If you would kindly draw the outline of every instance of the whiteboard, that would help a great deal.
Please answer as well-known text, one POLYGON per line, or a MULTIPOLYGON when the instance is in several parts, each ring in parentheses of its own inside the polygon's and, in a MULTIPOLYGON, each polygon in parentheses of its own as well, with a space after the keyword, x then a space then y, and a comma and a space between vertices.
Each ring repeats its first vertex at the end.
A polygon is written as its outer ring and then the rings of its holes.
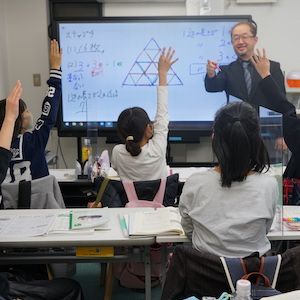
POLYGON ((62 102, 63 122, 115 122, 123 109, 135 106, 139 106, 145 109, 153 121, 156 111, 156 87, 158 83, 158 77, 157 66, 159 57, 163 48, 171 47, 176 50, 174 58, 178 57, 179 61, 172 66, 168 73, 167 79, 169 90, 169 111, 170 121, 177 122, 212 121, 217 110, 226 103, 225 93, 209 93, 205 91, 204 84, 207 59, 217 60, 220 65, 227 64, 236 59, 231 42, 230 33, 232 26, 242 19, 210 19, 198 17, 169 20, 121 20, 106 21, 97 23, 83 22, 59 22, 59 42, 63 52, 62 69, 63 73, 62 86, 62 102))

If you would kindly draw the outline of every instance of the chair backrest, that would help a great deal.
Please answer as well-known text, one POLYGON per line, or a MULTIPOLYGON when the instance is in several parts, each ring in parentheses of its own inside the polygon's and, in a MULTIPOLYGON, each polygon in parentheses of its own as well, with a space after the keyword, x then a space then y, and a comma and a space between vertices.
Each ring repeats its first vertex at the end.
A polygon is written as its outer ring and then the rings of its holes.
MULTIPOLYGON (((216 255, 204 253, 185 245, 177 245, 174 251, 169 269, 167 273, 166 280, 163 288, 161 300, 178 299, 184 299, 193 294, 200 299, 204 296, 213 296, 217 298, 225 291, 230 292, 231 288, 228 282, 220 257, 216 255)), ((276 288, 278 291, 285 292, 300 289, 300 245, 287 250, 281 254, 282 259, 277 281, 276 288)), ((254 255, 243 258, 248 273, 258 271, 262 263, 260 257, 254 255)))
POLYGON ((163 203, 166 186, 166 178, 162 178, 160 184, 159 188, 152 201, 150 201, 147 199, 142 199, 138 198, 133 182, 125 181, 122 182, 128 199, 128 203, 124 206, 127 207, 145 207, 160 208, 164 207, 163 203))
MULTIPOLYGON (((236 284, 237 280, 241 279, 242 277, 248 273, 243 262, 243 258, 232 258, 220 257, 221 261, 223 265, 226 276, 232 292, 235 292, 236 284)), ((272 288, 275 288, 277 283, 278 275, 281 263, 281 255, 261 257, 261 263, 260 267, 258 271, 263 274, 266 275, 272 286, 272 288)))
MULTIPOLYGON (((123 185, 122 181, 116 180, 109 180, 106 188, 100 201, 101 201, 103 207, 124 207, 128 203, 128 199, 123 185)), ((161 179, 157 179, 159 180, 140 181, 133 182, 136 192, 138 199, 142 199, 152 201, 157 193, 161 185, 161 179)), ((164 192, 163 201, 163 206, 176 206, 179 188, 179 184, 178 182, 179 178, 179 174, 174 174, 166 177, 166 187, 164 192)), ((95 179, 95 192, 98 194, 104 180, 103 176, 95 179)))
POLYGON ((56 179, 53 175, 49 175, 44 177, 30 181, 30 184, 24 182, 20 183, 4 183, 1 185, 2 195, 3 209, 15 208, 25 208, 27 207, 23 205, 19 205, 19 198, 23 199, 27 197, 26 193, 30 193, 30 206, 27 208, 36 209, 48 209, 65 208, 65 204, 63 199, 59 185, 56 179))

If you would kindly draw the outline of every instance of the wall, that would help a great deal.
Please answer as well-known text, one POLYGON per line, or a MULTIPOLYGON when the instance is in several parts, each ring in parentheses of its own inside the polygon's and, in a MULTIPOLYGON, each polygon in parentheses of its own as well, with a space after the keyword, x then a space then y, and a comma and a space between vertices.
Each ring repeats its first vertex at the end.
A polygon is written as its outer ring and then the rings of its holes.
POLYGON ((8 88, 7 87, 8 83, 7 76, 8 71, 7 66, 7 55, 6 46, 7 48, 6 41, 6 34, 5 13, 5 2, 4 0, 0 0, 0 42, 1 40, 0 54, 0 99, 2 99, 6 97, 8 92, 8 88))
MULTIPOLYGON (((48 17, 48 0, 0 0, 0 37, 1 41, 0 58, 0 96, 5 97, 17 79, 21 80, 24 90, 22 97, 26 102, 35 119, 39 116, 42 101, 46 91, 46 82, 49 72, 49 61, 48 57, 49 40, 47 35, 48 17), (41 73, 42 87, 33 87, 33 73, 41 73)), ((300 59, 298 54, 300 49, 300 39, 297 38, 296 23, 300 6, 300 0, 279 0, 272 4, 238 4, 233 0, 211 0, 212 14, 239 15, 251 15, 258 25, 258 33, 259 41, 257 47, 260 49, 264 47, 269 58, 281 62, 282 70, 287 72, 292 69, 300 67, 300 59)), ((104 3, 104 16, 124 16, 169 15, 198 15, 200 11, 200 0, 189 0, 185 3, 104 3)), ((210 138, 202 138, 200 144, 178 145, 172 145, 171 151, 175 161, 185 161, 192 162, 213 160, 210 148, 210 138)), ((53 153, 58 152, 58 141, 62 150, 68 168, 74 168, 77 152, 77 138, 62 138, 58 140, 56 129, 53 129, 47 148, 53 153)), ((99 139, 98 146, 100 152, 106 148, 110 151, 114 145, 106 145, 104 139, 99 139)), ((59 152, 59 168, 66 168, 62 157, 59 152)))

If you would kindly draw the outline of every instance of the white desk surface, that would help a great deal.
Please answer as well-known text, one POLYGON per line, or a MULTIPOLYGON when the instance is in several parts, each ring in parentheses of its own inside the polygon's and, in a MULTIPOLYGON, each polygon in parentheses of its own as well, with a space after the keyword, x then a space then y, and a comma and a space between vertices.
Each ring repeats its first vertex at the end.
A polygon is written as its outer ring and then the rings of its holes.
MULTIPOLYGON (((281 222, 278 228, 278 230, 276 230, 269 232, 267 236, 269 240, 300 240, 300 230, 292 230, 285 226, 283 221, 281 222)), ((277 215, 280 219, 284 218, 293 217, 300 217, 300 206, 296 206, 284 205, 282 208, 282 214, 277 215)), ((156 241, 160 243, 179 242, 192 242, 185 235, 173 236, 175 235, 171 236, 158 236, 156 237, 156 241)), ((274 219, 274 222, 276 222, 276 219, 274 219)))
MULTIPOLYGON (((186 168, 183 167, 179 168, 169 168, 170 170, 170 174, 174 174, 177 173, 179 174, 179 179, 181 182, 185 182, 188 177, 194 173, 207 171, 211 167, 188 167, 186 168)), ((76 173, 75 169, 49 169, 49 174, 54 175, 59 182, 71 182, 76 180, 76 173)), ((271 166, 270 170, 268 171, 271 176, 277 175, 281 175, 283 172, 285 167, 277 167, 271 166)), ((110 168, 108 174, 108 178, 116 180, 120 180, 120 179, 116 171, 112 168, 110 168)))
MULTIPOLYGON (((178 173, 179 175, 179 181, 184 182, 185 182, 188 177, 195 173, 204 172, 212 168, 210 167, 180 167, 178 168, 169 168, 170 175, 173 174, 178 173)), ((284 171, 285 167, 279 166, 271 166, 268 172, 269 176, 281 175, 284 171)), ((110 168, 108 176, 111 179, 120 180, 119 176, 113 168, 110 168)))
MULTIPOLYGON (((150 237, 141 237, 133 238, 125 237, 120 225, 119 218, 119 214, 131 212, 131 211, 152 210, 152 208, 109 208, 111 230, 95 231, 94 234, 71 234, 60 234, 60 233, 34 237, 27 237, 7 238, 1 237, 0 243, 0 247, 65 247, 88 246, 119 246, 150 245, 156 241, 161 243, 176 242, 191 242, 185 235, 177 235, 150 237)), ((271 240, 300 240, 300 230, 291 230, 283 225, 278 229, 280 230, 269 232, 267 236, 271 240)), ((9 215, 36 214, 37 212, 42 214, 52 211, 48 209, 46 210, 30 209, 26 210, 1 210, 1 216, 9 215)), ((282 217, 300 217, 300 206, 284 206, 282 217)), ((56 211, 60 211, 63 209, 53 210, 56 211)))
MULTIPOLYGON (((278 230, 269 232, 268 235, 269 240, 300 240, 300 230, 293 230, 289 228, 285 225, 285 222, 279 222, 279 225, 277 225, 278 230)), ((276 215, 276 217, 281 219, 283 218, 287 218, 300 217, 300 206, 285 205, 281 208, 282 210, 283 211, 276 215)), ((276 222, 276 219, 273 221, 276 222)))
MULTIPOLYGON (((125 237, 120 225, 119 216, 117 215, 124 213, 124 209, 127 212, 145 210, 145 208, 109 208, 111 230, 96 231, 92 234, 84 234, 74 233, 67 234, 55 233, 42 236, 28 237, 17 237, 13 238, 9 237, 1 237, 0 244, 0 248, 11 247, 71 247, 82 246, 80 247, 89 246, 135 246, 150 245, 155 242, 155 237, 145 237, 131 238, 125 237)), ((1 210, 1 216, 9 215, 24 214, 48 213, 52 211, 62 211, 62 209, 53 210, 51 209, 20 209, 18 210, 1 210)))
POLYGON ((56 181, 63 182, 72 182, 76 180, 76 176, 75 169, 49 169, 50 176, 51 175, 52 175, 58 180, 56 181))
MULTIPOLYGON (((51 234, 43 236, 31 237, 5 238, 1 236, 0 247, 65 247, 88 246, 118 246, 151 245, 156 241, 161 243, 176 242, 191 242, 185 235, 156 236, 158 237, 145 237, 131 238, 125 237, 121 228, 118 215, 125 212, 145 210, 149 208, 109 208, 109 210, 111 221, 111 230, 95 231, 94 234, 71 234, 51 234)), ((267 235, 270 240, 300 240, 300 231, 291 230, 282 226, 283 230, 273 231, 267 235)), ((25 210, 1 210, 1 216, 9 215, 24 214, 48 213, 52 210, 41 210, 33 209, 25 210)), ((283 206, 283 217, 300 217, 300 206, 283 206)), ((62 209, 58 209, 60 212, 62 209)))

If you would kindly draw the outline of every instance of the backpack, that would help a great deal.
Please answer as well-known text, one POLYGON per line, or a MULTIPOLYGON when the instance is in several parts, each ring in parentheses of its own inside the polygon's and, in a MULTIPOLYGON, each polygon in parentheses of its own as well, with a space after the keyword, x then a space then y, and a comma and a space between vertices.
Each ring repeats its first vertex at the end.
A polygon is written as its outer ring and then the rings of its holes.
POLYGON ((255 300, 270 296, 281 294, 282 293, 275 289, 281 263, 281 254, 276 256, 269 256, 260 258, 260 266, 258 271, 248 273, 243 258, 228 258, 220 257, 228 282, 233 294, 235 293, 235 285, 238 279, 246 279, 251 281, 251 297, 255 300))
POLYGON ((300 205, 300 180, 295 178, 290 178, 288 177, 283 179, 283 204, 288 205, 300 205))
MULTIPOLYGON (((140 262, 129 262, 127 263, 114 263, 114 273, 117 279, 119 279, 121 285, 130 288, 145 289, 145 267, 144 263, 140 262)), ((139 200, 133 182, 124 181, 122 182, 127 195, 128 201, 124 207, 151 207, 155 209, 157 208, 164 207, 163 203, 164 195, 166 187, 166 178, 162 178, 159 188, 153 200, 151 201, 145 199, 139 200)), ((162 272, 162 247, 160 243, 156 243, 150 246, 151 266, 151 286, 153 287, 160 284, 161 280, 162 272)), ((170 255, 167 260, 166 268, 168 268, 170 257, 170 255)), ((143 251, 143 247, 140 247, 140 250, 143 251)))

